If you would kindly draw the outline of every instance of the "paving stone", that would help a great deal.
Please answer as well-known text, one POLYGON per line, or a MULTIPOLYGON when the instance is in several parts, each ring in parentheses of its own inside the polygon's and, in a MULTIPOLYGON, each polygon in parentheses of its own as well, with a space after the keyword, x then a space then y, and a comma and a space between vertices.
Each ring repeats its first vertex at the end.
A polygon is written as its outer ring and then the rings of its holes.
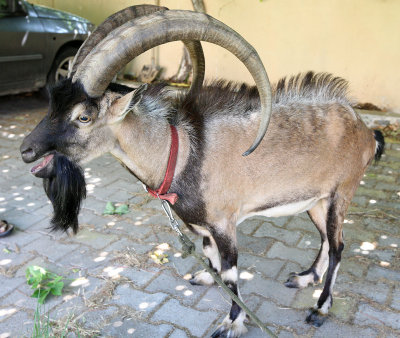
POLYGON ((269 223, 265 222, 260 226, 254 234, 255 237, 269 237, 285 242, 286 244, 293 245, 298 242, 300 238, 300 234, 297 232, 290 231, 285 229, 275 227, 269 223))
POLYGON ((400 281, 400 272, 391 270, 390 269, 382 268, 377 266, 373 266, 369 268, 366 279, 372 281, 376 281, 380 279, 386 279, 390 281, 400 281))
POLYGON ((263 222, 259 219, 250 218, 252 219, 247 219, 241 223, 238 227, 238 230, 242 232, 244 234, 248 235, 252 234, 261 224, 263 222))
MULTIPOLYGON (((12 277, 14 278, 7 277, 0 275, 0 286, 1 284, 0 293, 0 298, 9 294, 15 289, 18 288, 21 284, 25 283, 26 279, 24 278, 20 278, 12 277)), ((4 305, 3 301, 0 301, 0 305, 4 305)))
POLYGON ((392 307, 393 308, 399 311, 400 311, 400 287, 396 287, 394 291, 393 292, 393 296, 391 305, 392 307))
POLYGON ((400 330, 400 313, 391 312, 378 309, 373 307, 368 304, 361 304, 358 311, 355 315, 354 322, 359 325, 364 325, 369 326, 376 325, 380 326, 385 325, 397 330, 400 330))
POLYGON ((158 273, 158 271, 154 269, 154 271, 135 268, 128 267, 123 270, 120 274, 125 277, 129 278, 134 284, 134 285, 138 287, 142 287, 148 284, 152 278, 156 277, 158 273))
POLYGON ((77 249, 79 247, 76 245, 66 245, 55 241, 51 238, 47 236, 43 236, 38 239, 24 247, 24 250, 28 251, 35 251, 42 255, 50 258, 50 259, 55 261, 67 255, 71 252, 77 249), (56 247, 56 250, 49 250, 52 246, 56 247))
POLYGON ((378 243, 378 246, 394 248, 400 248, 400 237, 390 236, 384 235, 380 235, 378 243))
POLYGON ((318 252, 314 252, 313 250, 303 250, 286 246, 280 242, 275 242, 267 254, 267 257, 272 258, 278 258, 282 260, 288 260, 296 262, 304 266, 311 265, 315 258, 318 252))
POLYGON ((238 244, 239 254, 242 252, 248 252, 260 255, 262 255, 266 250, 271 245, 273 241, 272 238, 266 238, 268 237, 260 238, 256 238, 252 236, 247 236, 239 233, 237 236, 237 240, 238 244))
POLYGON ((182 277, 189 273, 192 274, 196 272, 197 271, 202 269, 197 263, 195 259, 191 256, 184 258, 182 258, 182 252, 178 252, 172 253, 168 255, 169 262, 167 265, 174 269, 178 275, 182 276, 182 277))
POLYGON ((195 308, 196 308, 202 311, 216 311, 224 313, 228 313, 231 307, 231 301, 229 297, 224 292, 220 287, 214 286, 209 288, 205 294, 201 297, 200 301, 196 304, 195 308))
POLYGON ((147 286, 145 290, 153 293, 160 292, 169 294, 180 301, 183 305, 190 306, 194 305, 200 297, 204 291, 206 287, 197 285, 195 286, 191 285, 188 281, 181 278, 175 277, 171 271, 166 270, 160 274, 147 286))
POLYGON ((243 269, 253 272, 261 273, 267 277, 272 278, 276 277, 281 269, 285 263, 283 261, 270 259, 252 255, 250 254, 241 254, 238 259, 239 271, 239 276, 243 269))
POLYGON ((112 337, 136 337, 140 338, 159 337, 167 337, 170 332, 174 329, 171 325, 165 324, 151 324, 134 319, 121 319, 120 320, 116 319, 115 321, 104 328, 101 332, 101 336, 112 337))
POLYGON ((364 281, 360 282, 346 283, 340 283, 334 287, 337 290, 350 292, 354 294, 359 294, 364 296, 376 302, 383 304, 385 303, 387 298, 390 291, 390 287, 385 284, 380 282, 376 283, 371 283, 364 281))
POLYGON ((298 244, 297 247, 301 249, 310 249, 319 250, 321 245, 321 239, 319 235, 317 234, 313 235, 308 233, 304 235, 303 236, 301 240, 298 244))
POLYGON ((6 319, 7 320, 2 321, 5 311, 12 311, 14 308, 10 308, 6 309, 0 309, 0 338, 14 337, 29 336, 33 333, 33 318, 23 311, 18 311, 11 316, 6 319))
POLYGON ((346 256, 342 256, 344 257, 341 262, 339 273, 342 272, 348 273, 356 277, 361 278, 363 277, 368 268, 368 267, 363 260, 357 258, 349 258, 349 260, 346 256))
POLYGON ((80 230, 77 235, 72 238, 71 239, 75 242, 81 243, 87 245, 88 245, 96 249, 101 249, 105 247, 118 238, 116 235, 105 235, 99 232, 95 231, 90 231, 89 229, 85 228, 81 230, 80 230))
POLYGON ((149 293, 134 289, 129 286, 129 284, 121 284, 115 289, 113 298, 109 302, 113 304, 124 305, 128 306, 137 311, 145 313, 148 313, 154 310, 160 304, 167 298, 167 294, 158 292, 156 293, 149 293))
POLYGON ((378 250, 374 248, 375 249, 367 250, 363 249, 363 245, 357 244, 352 244, 348 250, 346 250, 346 255, 344 256, 349 256, 353 255, 358 256, 368 256, 372 259, 376 259, 381 261, 390 262, 392 261, 396 254, 395 249, 383 250, 378 250))
POLYGON ((171 335, 170 334, 169 338, 189 338, 189 336, 184 331, 179 329, 175 329, 171 335))
POLYGON ((287 288, 281 283, 275 281, 271 279, 263 278, 258 275, 254 275, 254 279, 244 281, 241 284, 241 293, 244 295, 252 293, 258 294, 262 296, 273 300, 282 305, 289 306, 294 298, 297 291, 296 289, 291 289, 287 288))
POLYGON ((7 215, 7 221, 10 223, 15 225, 18 229, 22 230, 26 230, 31 227, 31 226, 40 222, 41 223, 45 223, 45 227, 46 226, 48 225, 48 221, 46 217, 42 215, 40 215, 32 214, 21 211, 13 213, 7 215))
POLYGON ((313 232, 317 231, 315 226, 309 218, 308 219, 297 216, 294 217, 293 216, 286 226, 287 229, 304 230, 309 232, 313 232))
POLYGON ((331 338, 354 337, 366 337, 371 338, 380 336, 378 332, 371 328, 361 328, 345 324, 341 322, 337 323, 332 320, 328 319, 322 326, 315 331, 315 335, 312 337, 319 338, 324 338, 328 337, 331 338))
POLYGON ((92 309, 85 311, 81 320, 84 324, 85 327, 96 329, 101 329, 107 325, 108 325, 111 320, 110 316, 111 317, 115 316, 118 310, 118 308, 114 306, 110 306, 106 308, 96 309, 94 310, 92 309))
POLYGON ((310 326, 304 322, 305 320, 307 312, 303 310, 296 310, 285 307, 285 308, 280 307, 276 305, 270 301, 265 301, 257 311, 256 315, 268 325, 276 325, 288 327, 296 331, 297 334, 304 334, 310 331, 310 326))
POLYGON ((162 320, 182 327, 186 327, 192 335, 197 336, 202 336, 206 332, 208 327, 214 322, 215 318, 215 312, 204 312, 195 310, 190 307, 185 307, 181 305, 176 299, 171 299, 164 304, 153 316, 151 319, 155 321, 162 320))

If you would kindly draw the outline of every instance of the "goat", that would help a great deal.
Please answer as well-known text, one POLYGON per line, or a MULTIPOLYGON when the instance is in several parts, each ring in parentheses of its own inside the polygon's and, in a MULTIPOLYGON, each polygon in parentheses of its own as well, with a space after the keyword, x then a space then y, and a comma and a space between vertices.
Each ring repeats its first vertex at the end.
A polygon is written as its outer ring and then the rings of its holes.
MULTIPOLYGON (((79 206, 85 192, 80 165, 109 151, 134 175, 151 189, 159 187, 166 171, 171 141, 170 126, 174 125, 178 133, 179 147, 175 172, 169 191, 177 194, 178 200, 172 207, 189 229, 203 237, 203 251, 210 264, 235 294, 239 295, 237 262, 236 225, 255 214, 273 217, 291 215, 306 211, 321 234, 321 247, 317 258, 308 270, 290 276, 285 286, 302 288, 320 281, 328 269, 325 286, 314 309, 307 316, 306 321, 315 326, 322 324, 332 304, 332 291, 340 263, 343 246, 342 224, 349 204, 368 165, 383 153, 384 141, 381 134, 368 129, 353 109, 346 95, 347 81, 328 74, 307 73, 279 81, 270 94, 265 70, 255 51, 237 33, 203 13, 160 10, 133 20, 128 19, 103 36, 101 41, 90 49, 73 70, 74 74, 51 90, 49 113, 23 141, 20 151, 26 164, 43 157, 43 161, 30 170, 34 175, 44 178, 45 188, 56 212, 51 224, 56 229, 77 231, 79 206), (255 79, 256 87, 239 86, 221 81, 202 86, 204 67, 198 67, 200 83, 193 85, 188 93, 172 94, 164 84, 142 85, 136 90, 110 83, 116 71, 132 58, 154 45, 175 40, 193 41, 197 45, 193 58, 202 59, 202 51, 198 41, 204 40, 214 42, 230 50, 244 62, 255 79), (238 151, 245 144, 249 144, 258 127, 257 139, 243 158, 238 151), (71 202, 73 208, 62 217, 71 202), (145 39, 135 42, 134 34, 145 39), (115 50, 119 53, 108 54, 106 50, 115 50)), ((233 301, 230 312, 214 333, 213 337, 237 337, 246 332, 244 311, 233 301)), ((209 272, 201 271, 193 275, 192 284, 214 284, 209 272)))

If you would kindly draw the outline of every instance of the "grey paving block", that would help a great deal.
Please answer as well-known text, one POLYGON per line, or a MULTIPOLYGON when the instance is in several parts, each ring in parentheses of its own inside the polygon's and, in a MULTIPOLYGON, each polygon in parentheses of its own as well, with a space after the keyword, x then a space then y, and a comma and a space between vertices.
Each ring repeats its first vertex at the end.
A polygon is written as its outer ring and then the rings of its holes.
POLYGON ((314 338, 324 338, 329 337, 333 338, 352 337, 371 337, 371 338, 380 336, 378 332, 371 328, 363 328, 357 327, 342 323, 339 323, 332 320, 328 319, 322 326, 315 331, 314 338))
POLYGON ((248 219, 247 219, 240 224, 239 223, 238 230, 244 234, 249 235, 253 233, 261 224, 263 222, 259 219, 252 218, 248 219))
POLYGON ((112 242, 118 239, 119 238, 115 235, 107 234, 100 233, 102 232, 92 231, 87 228, 83 228, 83 229, 79 231, 77 235, 71 238, 74 242, 81 243, 92 247, 96 249, 102 249, 109 245, 112 242))
MULTIPOLYGON (((24 283, 25 283, 26 279, 22 277, 16 278, 18 277, 13 277, 13 278, 0 275, 0 286, 1 284, 0 293, 0 298, 9 294, 15 289, 17 288, 24 283)), ((6 305, 5 304, 2 299, 1 301, 0 299, 0 306, 6 305)))
POLYGON ((388 269, 377 266, 374 266, 370 267, 367 273, 367 280, 374 281, 376 281, 380 279, 385 279, 389 281, 400 281, 400 272, 398 271, 388 269))
POLYGON ((179 329, 175 329, 169 337, 170 338, 189 338, 189 337, 186 333, 185 331, 179 329))
POLYGON ((147 286, 145 290, 153 293, 158 292, 165 293, 170 295, 179 300, 183 305, 190 306, 194 305, 207 287, 203 286, 195 286, 191 285, 188 281, 180 277, 176 277, 171 271, 165 270, 160 274, 147 286))
POLYGON ((225 294, 222 288, 215 286, 210 287, 204 295, 196 305, 195 308, 204 311, 217 311, 226 314, 228 313, 231 307, 231 300, 228 295, 225 294))
POLYGON ((393 296, 391 305, 392 307, 393 308, 399 311, 400 311, 400 287, 396 287, 394 291, 393 292, 393 296))
POLYGON ((400 313, 382 310, 371 306, 368 304, 361 304, 358 311, 355 315, 355 319, 354 320, 355 324, 369 326, 375 325, 380 326, 386 325, 396 330, 400 330, 400 313))
POLYGON ((287 307, 283 308, 276 305, 270 301, 264 301, 256 313, 262 321, 268 325, 277 325, 287 327, 294 330, 298 334, 304 334, 310 331, 310 326, 305 323, 306 311, 302 310, 294 310, 287 307))
MULTIPOLYGON (((15 337, 30 336, 33 332, 33 318, 24 311, 19 310, 13 314, 3 321, 0 322, 0 337, 15 337)), ((8 308, 4 309, 0 309, 1 319, 4 318, 4 314, 8 311, 11 311, 16 308, 8 308)))
POLYGON ((289 245, 293 245, 299 241, 300 237, 300 233, 298 232, 291 231, 273 226, 273 225, 267 222, 264 222, 257 230, 254 234, 255 237, 270 237, 284 242, 289 245))
POLYGON ((254 293, 273 300, 282 305, 289 306, 294 298, 296 294, 297 290, 287 288, 281 283, 271 279, 264 278, 256 274, 253 279, 244 281, 240 283, 241 287, 240 288, 242 294, 244 295, 254 293))
POLYGON ((28 252, 35 251, 42 255, 47 257, 54 261, 55 261, 65 256, 79 247, 76 245, 66 245, 58 242, 51 238, 47 236, 42 236, 42 237, 32 242, 24 247, 24 250, 28 252), (52 246, 56 250, 49 250, 52 246))
POLYGON ((206 332, 209 327, 214 321, 216 317, 214 312, 204 312, 192 309, 191 307, 185 307, 181 305, 176 299, 171 299, 163 305, 152 317, 151 319, 155 321, 159 321, 160 320, 175 324, 181 327, 185 327, 189 330, 192 335, 197 336, 202 336, 206 332))
POLYGON ((275 242, 267 254, 267 258, 278 258, 282 260, 288 260, 296 262, 304 266, 311 265, 315 258, 318 252, 310 249, 308 250, 303 250, 295 248, 289 247, 280 242, 275 242))
POLYGON ((135 268, 127 267, 120 273, 121 275, 126 277, 133 282, 135 286, 140 287, 142 287, 146 285, 150 282, 150 280, 157 276, 158 272, 157 270, 147 270, 135 268))
POLYGON ((281 269, 285 263, 281 260, 271 259, 261 257, 249 254, 240 254, 238 259, 239 263, 238 262, 239 268, 239 276, 243 269, 247 270, 251 272, 260 273, 267 277, 272 278, 276 277, 281 269))
POLYGON ((7 221, 10 223, 15 225, 18 229, 25 230, 29 229, 31 226, 40 222, 45 224, 47 227, 48 223, 47 217, 44 216, 39 214, 34 214, 28 213, 21 211, 13 211, 13 213, 7 214, 7 221))
POLYGON ((166 324, 151 324, 135 319, 122 319, 115 318, 115 320, 101 331, 101 336, 112 337, 136 337, 140 338, 159 337, 166 337, 170 332, 174 330, 173 326, 166 324))
POLYGON ((145 313, 149 313, 159 306, 166 298, 168 294, 158 292, 156 293, 150 293, 139 290, 134 289, 129 286, 129 284, 121 284, 115 289, 113 298, 108 302, 112 304, 124 305, 128 306, 137 311, 145 313))

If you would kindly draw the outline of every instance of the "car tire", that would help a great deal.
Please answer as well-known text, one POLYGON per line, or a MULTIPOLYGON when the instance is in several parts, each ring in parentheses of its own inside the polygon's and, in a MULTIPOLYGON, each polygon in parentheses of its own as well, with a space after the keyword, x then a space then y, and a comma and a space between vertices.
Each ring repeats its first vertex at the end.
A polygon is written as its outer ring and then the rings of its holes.
POLYGON ((73 47, 65 47, 58 53, 54 61, 50 71, 47 77, 47 86, 51 86, 64 78, 66 78, 68 74, 68 69, 69 65, 71 65, 74 58, 79 48, 73 47))

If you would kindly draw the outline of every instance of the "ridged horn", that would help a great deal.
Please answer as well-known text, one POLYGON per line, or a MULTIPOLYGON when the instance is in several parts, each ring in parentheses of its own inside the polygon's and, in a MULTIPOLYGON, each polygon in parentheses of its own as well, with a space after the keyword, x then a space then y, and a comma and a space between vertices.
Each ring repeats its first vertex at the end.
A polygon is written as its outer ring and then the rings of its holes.
MULTIPOLYGON (((139 5, 128 7, 115 13, 110 16, 99 25, 82 44, 74 58, 70 72, 67 76, 72 78, 83 61, 95 46, 107 36, 112 31, 133 19, 149 15, 156 12, 169 10, 167 7, 152 5, 139 5)), ((203 50, 199 41, 183 41, 184 44, 189 53, 193 68, 193 76, 191 90, 194 90, 202 86, 204 80, 205 66, 205 62, 203 50)))
POLYGON ((254 151, 261 141, 268 127, 271 114, 271 90, 268 77, 258 53, 247 41, 236 32, 221 22, 206 14, 188 11, 173 10, 158 12, 128 22, 114 30, 93 49, 78 69, 73 78, 73 82, 79 80, 90 97, 97 97, 101 96, 109 84, 114 75, 131 60, 146 51, 154 47, 168 42, 180 40, 187 41, 204 41, 216 44, 228 50, 244 63, 255 81, 261 99, 261 119, 257 135, 252 145, 242 156, 246 156, 254 151))

